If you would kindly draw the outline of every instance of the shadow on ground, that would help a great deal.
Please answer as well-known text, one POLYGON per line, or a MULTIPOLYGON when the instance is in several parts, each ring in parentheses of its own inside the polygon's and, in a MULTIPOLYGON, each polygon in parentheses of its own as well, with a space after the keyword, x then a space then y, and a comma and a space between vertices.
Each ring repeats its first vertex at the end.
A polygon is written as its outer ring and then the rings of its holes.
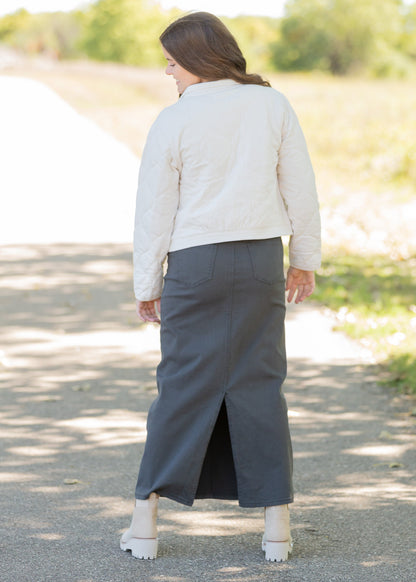
MULTIPOLYGON (((158 328, 139 325, 134 313, 130 248, 126 245, 3 246, 0 267, 0 368, 2 387, 0 394, 2 453, 0 481, 2 489, 0 538, 2 581, 108 582, 193 582, 199 580, 218 582, 270 580, 293 581, 412 581, 415 553, 412 536, 415 513, 415 456, 412 448, 413 428, 400 400, 396 402, 373 381, 360 362, 330 361, 316 364, 305 358, 292 358, 286 388, 294 443, 296 501, 292 513, 295 546, 292 559, 286 564, 265 564, 260 547, 262 516, 260 510, 242 510, 233 502, 198 501, 191 510, 162 499, 160 513, 160 557, 154 562, 139 562, 118 550, 118 537, 129 521, 136 475, 145 435, 146 412, 156 392, 154 367, 158 359, 158 328)), ((319 336, 323 353, 332 338, 319 336)))

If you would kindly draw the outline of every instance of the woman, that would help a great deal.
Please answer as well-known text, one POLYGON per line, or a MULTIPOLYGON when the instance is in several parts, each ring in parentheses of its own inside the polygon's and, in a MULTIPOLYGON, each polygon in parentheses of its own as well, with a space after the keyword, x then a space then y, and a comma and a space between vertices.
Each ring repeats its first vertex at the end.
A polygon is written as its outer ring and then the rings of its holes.
POLYGON ((314 176, 302 132, 289 102, 258 75, 246 74, 246 63, 234 38, 217 17, 200 11, 182 17, 165 29, 160 38, 167 65, 166 73, 176 80, 180 101, 162 111, 150 131, 141 163, 135 222, 134 267, 137 314, 143 321, 158 322, 160 308, 162 358, 157 370, 158 394, 149 411, 147 439, 136 486, 136 504, 130 529, 121 538, 121 548, 140 558, 155 558, 157 550, 156 514, 159 495, 190 506, 196 498, 237 499, 242 507, 265 507, 265 533, 262 544, 267 560, 285 561, 291 549, 288 504, 292 502, 292 455, 286 404, 281 388, 287 371, 284 341, 285 289, 281 235, 291 235, 289 248, 290 262, 287 278, 288 301, 301 302, 314 291, 314 270, 320 265, 320 223, 314 176), (163 282, 162 266, 167 256, 169 265, 163 282))

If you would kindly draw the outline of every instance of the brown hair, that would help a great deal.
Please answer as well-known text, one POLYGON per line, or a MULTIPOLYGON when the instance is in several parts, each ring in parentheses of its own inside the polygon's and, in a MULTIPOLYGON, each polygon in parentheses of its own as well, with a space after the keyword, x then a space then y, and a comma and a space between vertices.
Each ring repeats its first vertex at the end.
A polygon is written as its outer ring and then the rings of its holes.
POLYGON ((206 81, 213 81, 223 79, 232 79, 241 84, 255 84, 270 87, 270 83, 257 74, 246 74, 246 61, 234 37, 221 20, 212 14, 205 12, 194 12, 186 15, 171 23, 160 36, 160 41, 167 52, 186 70, 206 81))

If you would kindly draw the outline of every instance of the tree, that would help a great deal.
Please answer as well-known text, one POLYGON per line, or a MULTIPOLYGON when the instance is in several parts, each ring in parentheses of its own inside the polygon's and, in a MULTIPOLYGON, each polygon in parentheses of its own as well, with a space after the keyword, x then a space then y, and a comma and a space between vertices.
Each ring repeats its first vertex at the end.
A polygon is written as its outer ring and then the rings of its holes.
POLYGON ((80 42, 80 46, 88 56, 96 60, 122 62, 127 64, 144 65, 159 64, 163 62, 158 39, 169 18, 167 14, 162 13, 156 5, 148 3, 144 0, 99 0, 85 13, 84 22, 84 31, 80 42))
POLYGON ((80 34, 80 27, 78 14, 73 12, 69 13, 60 12, 31 14, 23 10, 21 10, 11 15, 7 15, 0 20, 0 40, 14 47, 27 53, 45 53, 60 58, 77 56, 75 46, 80 34))
POLYGON ((327 70, 335 74, 344 74, 355 69, 371 68, 373 62, 377 61, 377 57, 396 50, 402 28, 402 0, 362 0, 355 2, 348 0, 289 0, 286 9, 286 14, 281 23, 281 37, 274 47, 273 60, 277 68, 285 70, 307 70, 314 69, 327 70))
POLYGON ((400 41, 400 47, 404 53, 416 61, 416 3, 412 3, 414 4, 408 6, 405 12, 404 19, 404 25, 403 30, 400 41))
POLYGON ((26 10, 22 9, 12 14, 4 15, 0 20, 0 42, 6 42, 17 32, 24 29, 27 25, 30 18, 29 14, 26 10))

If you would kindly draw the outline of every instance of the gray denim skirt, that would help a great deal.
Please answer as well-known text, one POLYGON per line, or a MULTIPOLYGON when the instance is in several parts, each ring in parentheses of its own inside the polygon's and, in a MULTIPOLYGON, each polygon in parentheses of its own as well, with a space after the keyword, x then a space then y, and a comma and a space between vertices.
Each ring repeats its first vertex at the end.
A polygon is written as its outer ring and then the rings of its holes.
POLYGON ((136 499, 146 499, 153 492, 186 505, 192 505, 196 498, 237 499, 242 507, 257 507, 285 504, 293 501, 292 474, 292 452, 285 398, 281 390, 286 374, 286 360, 284 334, 285 302, 285 287, 282 242, 279 238, 202 245, 169 253, 167 270, 161 301, 161 361, 157 369, 158 395, 148 412, 147 437, 136 488, 136 499))

